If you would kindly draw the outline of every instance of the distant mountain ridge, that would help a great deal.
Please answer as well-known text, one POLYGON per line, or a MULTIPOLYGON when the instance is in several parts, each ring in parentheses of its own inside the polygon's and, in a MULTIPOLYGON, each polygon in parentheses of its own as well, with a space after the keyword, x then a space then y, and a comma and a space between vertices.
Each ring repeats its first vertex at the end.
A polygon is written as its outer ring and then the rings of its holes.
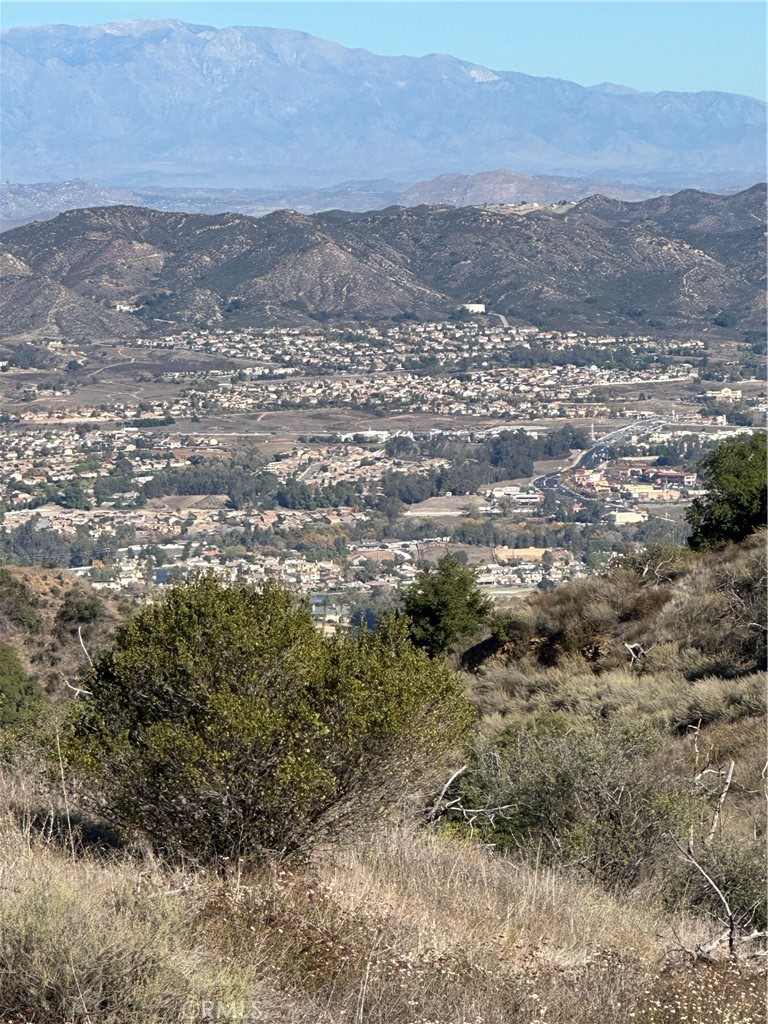
POLYGON ((484 302, 490 311, 527 323, 615 332, 704 331, 719 325, 742 331, 764 327, 766 188, 763 184, 729 197, 689 191, 633 204, 596 195, 571 206, 528 208, 525 213, 503 206, 456 208, 443 206, 397 207, 366 213, 331 212, 309 216, 285 210, 257 219, 235 214, 189 215, 122 206, 73 211, 5 233, 0 246, 2 324, 5 336, 35 335, 127 338, 193 326, 235 328, 248 325, 369 322, 402 315, 433 319, 450 315, 464 302, 484 302))
POLYGON ((567 200, 578 200, 597 192, 612 198, 635 200, 653 197, 657 192, 641 185, 603 182, 592 179, 520 175, 507 169, 473 175, 442 175, 434 179, 407 186, 390 180, 352 181, 325 188, 288 188, 281 190, 125 187, 107 186, 83 179, 66 182, 23 184, 4 182, 0 184, 0 230, 6 230, 34 220, 46 220, 68 210, 108 205, 132 205, 173 212, 214 214, 228 212, 257 216, 288 207, 307 214, 335 209, 358 212, 394 205, 413 206, 426 204, 462 206, 489 203, 550 203, 567 200))
POLYGON ((373 168, 380 177, 411 183, 446 173, 468 174, 509 167, 525 175, 591 176, 609 180, 642 181, 657 189, 695 184, 709 189, 742 186, 765 178, 765 104, 752 98, 722 93, 638 93, 610 85, 587 88, 569 82, 483 68, 449 56, 383 57, 288 30, 231 27, 220 30, 173 21, 137 21, 84 28, 60 26, 10 29, 2 34, 3 178, 20 182, 88 178, 114 185, 250 188, 325 187, 340 181, 369 179, 373 168))

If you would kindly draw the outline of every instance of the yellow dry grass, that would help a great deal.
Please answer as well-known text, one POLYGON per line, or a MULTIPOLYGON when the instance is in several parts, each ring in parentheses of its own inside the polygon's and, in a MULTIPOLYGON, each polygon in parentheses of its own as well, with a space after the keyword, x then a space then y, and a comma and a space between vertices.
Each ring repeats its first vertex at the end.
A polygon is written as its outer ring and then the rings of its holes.
MULTIPOLYGON (((681 955, 666 953, 681 942, 691 947, 713 933, 705 921, 672 919, 653 906, 654 892, 639 890, 619 900, 588 881, 550 869, 519 864, 471 842, 401 825, 364 843, 320 851, 312 863, 291 867, 277 865, 224 878, 162 864, 147 854, 77 852, 8 816, 0 829, 0 1021, 36 1024, 155 1024, 193 1020, 247 1020, 283 1024, 578 1024, 627 1024, 633 1012, 649 1023, 708 1024, 709 1018, 648 1016, 651 996, 667 999, 669 987, 659 967, 671 961, 686 980, 693 976, 681 955)), ((742 966, 737 986, 747 1022, 756 1005, 742 966)))

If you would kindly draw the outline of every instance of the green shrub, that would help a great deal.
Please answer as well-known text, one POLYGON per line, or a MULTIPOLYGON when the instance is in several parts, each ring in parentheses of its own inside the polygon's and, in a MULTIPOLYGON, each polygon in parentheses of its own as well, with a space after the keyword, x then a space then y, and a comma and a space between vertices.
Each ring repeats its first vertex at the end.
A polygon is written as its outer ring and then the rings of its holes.
POLYGON ((38 633, 42 626, 42 621, 38 610, 40 601, 21 580, 17 579, 7 568, 0 568, 0 620, 5 619, 12 625, 31 633, 38 633))
POLYGON ((0 642, 0 728, 11 726, 17 727, 32 723, 39 715, 45 703, 45 695, 37 682, 27 675, 12 648, 7 644, 0 642))
POLYGON ((80 628, 85 632, 88 627, 92 627, 104 616, 105 610, 103 601, 94 594, 89 594, 80 587, 76 586, 67 591, 57 612, 54 622, 54 632, 57 637, 62 638, 69 634, 73 634, 80 628))
POLYGON ((737 721, 741 719, 766 714, 766 696, 764 680, 760 675, 753 675, 739 680, 727 681, 716 678, 704 678, 692 684, 672 710, 672 723, 681 733, 690 727, 701 725, 705 726, 720 721, 737 721))
POLYGON ((148 605, 118 629, 111 649, 85 675, 83 685, 93 696, 80 699, 65 746, 73 768, 79 768, 88 803, 113 822, 142 830, 163 851, 208 860, 226 856, 254 860, 269 854, 295 851, 361 813, 378 810, 383 802, 398 798, 465 737, 474 715, 455 675, 409 643, 406 620, 385 616, 377 632, 323 637, 314 626, 310 612, 288 591, 269 583, 259 592, 247 586, 225 587, 209 574, 173 588, 161 602, 148 605))
POLYGON ((660 755, 664 741, 661 732, 649 724, 640 726, 617 722, 594 722, 551 712, 535 715, 527 723, 510 726, 477 752, 470 772, 458 781, 454 795, 459 801, 448 813, 451 819, 465 822, 487 842, 537 858, 579 866, 611 887, 632 886, 654 869, 656 854, 666 847, 665 832, 695 818, 695 804, 674 767, 660 755))
POLYGON ((669 543, 657 543, 638 551, 623 555, 615 564, 611 574, 627 570, 634 574, 640 586, 650 586, 672 582, 683 574, 690 567, 692 559, 691 552, 686 548, 669 543))

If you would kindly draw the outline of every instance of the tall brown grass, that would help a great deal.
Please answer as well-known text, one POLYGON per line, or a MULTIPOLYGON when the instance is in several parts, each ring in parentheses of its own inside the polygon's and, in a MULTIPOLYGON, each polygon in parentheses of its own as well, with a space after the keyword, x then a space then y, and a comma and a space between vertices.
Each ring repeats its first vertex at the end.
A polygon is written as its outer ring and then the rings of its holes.
MULTIPOLYGON (((659 909, 650 890, 616 900, 593 883, 548 868, 522 865, 475 844, 401 825, 364 843, 320 850, 312 863, 290 867, 278 864, 241 876, 234 865, 228 878, 170 868, 148 857, 81 853, 73 859, 69 849, 6 819, 0 831, 0 925, 0 1021, 17 1024, 155 1024, 193 1020, 256 1020, 273 1024, 542 1024, 628 1024, 631 1012, 645 1013, 649 1024, 674 1018, 648 1016, 650 993, 669 993, 667 962, 690 979, 683 955, 669 950, 709 939, 714 929, 704 921, 669 916, 659 909)), ((738 991, 753 1015, 759 1005, 745 980, 738 991)), ((703 1024, 711 1018, 679 1017, 679 1024, 703 1024)))

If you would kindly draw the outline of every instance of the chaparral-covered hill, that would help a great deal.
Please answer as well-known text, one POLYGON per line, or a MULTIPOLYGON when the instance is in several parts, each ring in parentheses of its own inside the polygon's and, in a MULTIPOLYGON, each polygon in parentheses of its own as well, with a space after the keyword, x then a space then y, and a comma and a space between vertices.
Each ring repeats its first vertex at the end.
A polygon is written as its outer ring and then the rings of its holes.
POLYGON ((236 214, 193 215, 122 206, 69 211, 45 223, 29 224, 4 234, 0 254, 2 269, 2 320, 5 337, 27 334, 126 338, 190 326, 232 327, 327 320, 365 322, 404 314, 424 318, 444 317, 466 302, 486 303, 488 310, 521 321, 549 326, 631 332, 672 330, 692 333, 723 326, 741 331, 762 328, 765 320, 766 187, 757 185, 736 195, 720 196, 689 190, 640 202, 626 202, 595 195, 573 205, 534 208, 425 206, 358 213, 334 211, 308 216, 285 209, 258 219, 236 214))

